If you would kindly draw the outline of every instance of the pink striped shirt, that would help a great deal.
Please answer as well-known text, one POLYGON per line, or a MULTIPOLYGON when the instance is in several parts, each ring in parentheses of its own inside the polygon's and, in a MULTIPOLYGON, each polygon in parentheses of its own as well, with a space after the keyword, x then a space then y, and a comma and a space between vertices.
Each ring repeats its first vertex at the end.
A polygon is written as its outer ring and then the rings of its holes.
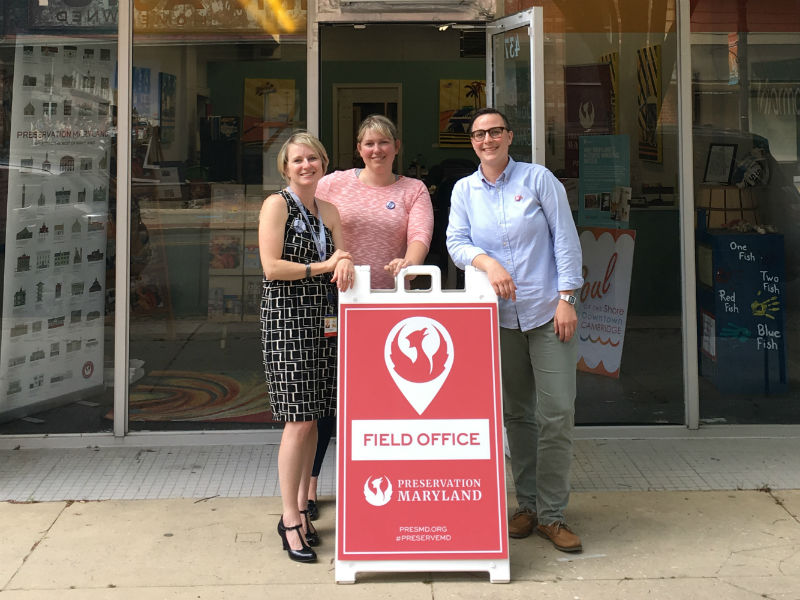
POLYGON ((383 269, 392 259, 404 257, 409 244, 418 240, 429 248, 433 229, 433 212, 430 196, 424 183, 419 180, 401 176, 392 186, 374 187, 363 184, 356 175, 356 170, 337 171, 323 177, 318 184, 316 192, 318 197, 335 205, 339 211, 343 226, 344 248, 352 254, 356 265, 370 265, 371 289, 394 289, 394 278, 383 269))

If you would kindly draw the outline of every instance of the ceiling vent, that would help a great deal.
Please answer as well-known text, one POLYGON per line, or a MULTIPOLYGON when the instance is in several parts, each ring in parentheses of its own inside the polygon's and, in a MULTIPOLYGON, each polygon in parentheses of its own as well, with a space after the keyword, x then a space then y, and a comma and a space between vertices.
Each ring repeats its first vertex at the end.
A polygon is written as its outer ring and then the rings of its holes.
POLYGON ((460 31, 460 58, 485 58, 486 54, 486 36, 483 30, 477 31, 460 31))

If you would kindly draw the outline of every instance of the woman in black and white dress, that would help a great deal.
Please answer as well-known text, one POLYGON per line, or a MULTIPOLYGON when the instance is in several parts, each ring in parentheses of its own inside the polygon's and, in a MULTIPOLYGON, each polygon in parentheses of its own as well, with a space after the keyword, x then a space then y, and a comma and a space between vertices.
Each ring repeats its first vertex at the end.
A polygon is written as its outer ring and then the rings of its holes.
POLYGON ((278 457, 279 477, 283 509, 277 530, 291 559, 302 562, 313 562, 317 556, 311 547, 320 541, 308 518, 307 507, 307 492, 316 443, 316 419, 335 414, 336 388, 336 336, 329 317, 337 315, 336 290, 345 290, 351 285, 354 269, 349 253, 342 249, 341 223, 337 209, 332 204, 315 198, 316 186, 328 166, 328 157, 320 141, 306 131, 293 133, 278 153, 278 167, 288 186, 264 200, 259 219, 259 246, 264 278, 261 312, 263 356, 273 419, 285 423, 278 457))

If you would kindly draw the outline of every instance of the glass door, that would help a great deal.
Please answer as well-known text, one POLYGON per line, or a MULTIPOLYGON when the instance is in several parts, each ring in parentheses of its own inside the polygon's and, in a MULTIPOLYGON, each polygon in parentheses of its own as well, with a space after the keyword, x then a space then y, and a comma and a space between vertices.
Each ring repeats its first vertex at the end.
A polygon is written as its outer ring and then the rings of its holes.
POLYGON ((543 83, 543 51, 542 7, 537 7, 497 20, 487 26, 487 103, 506 115, 514 132, 514 139, 509 153, 516 160, 544 163, 543 135, 544 129, 544 106, 542 85, 535 85, 536 81, 543 83))
POLYGON ((602 10, 585 3, 565 3, 547 14, 547 37, 545 42, 543 11, 537 8, 505 17, 487 25, 487 103, 506 114, 515 133, 511 154, 516 159, 545 165, 563 184, 579 231, 583 252, 584 285, 578 294, 578 366, 575 423, 581 425, 681 425, 685 422, 681 328, 680 199, 675 183, 678 179, 677 106, 677 35, 670 11, 654 11, 646 17, 625 11, 613 35, 604 28, 602 10))

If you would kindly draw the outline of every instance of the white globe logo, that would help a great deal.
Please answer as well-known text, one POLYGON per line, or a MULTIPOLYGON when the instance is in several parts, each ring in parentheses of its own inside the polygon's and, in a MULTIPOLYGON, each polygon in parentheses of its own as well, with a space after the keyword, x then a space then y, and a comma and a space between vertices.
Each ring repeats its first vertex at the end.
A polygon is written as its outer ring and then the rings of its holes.
POLYGON ((386 505, 392 498, 393 488, 390 480, 385 476, 373 478, 369 476, 366 481, 363 488, 366 501, 373 506, 381 506, 386 505))

